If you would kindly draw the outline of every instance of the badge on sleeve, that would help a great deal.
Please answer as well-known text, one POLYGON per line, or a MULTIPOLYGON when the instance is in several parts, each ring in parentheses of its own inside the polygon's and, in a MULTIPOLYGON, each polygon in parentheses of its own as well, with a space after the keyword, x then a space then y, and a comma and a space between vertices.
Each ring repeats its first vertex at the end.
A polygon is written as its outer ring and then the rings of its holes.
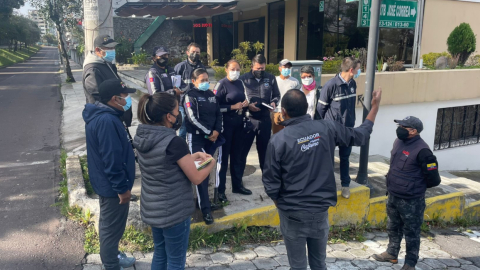
POLYGON ((427 164, 427 167, 428 171, 435 170, 437 170, 437 164, 435 163, 429 163, 431 164, 427 164))
POLYGON ((188 108, 191 107, 191 103, 189 102, 187 102, 186 105, 188 108))
POLYGON ((152 77, 150 77, 149 80, 149 82, 154 82, 154 78, 152 77))

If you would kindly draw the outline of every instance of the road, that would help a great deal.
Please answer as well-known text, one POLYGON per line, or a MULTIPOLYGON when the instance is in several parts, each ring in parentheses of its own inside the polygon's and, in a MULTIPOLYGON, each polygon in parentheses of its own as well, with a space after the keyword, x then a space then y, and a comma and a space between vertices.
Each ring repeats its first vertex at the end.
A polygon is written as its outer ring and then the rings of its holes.
POLYGON ((58 194, 58 184, 62 180, 59 168, 60 145, 61 99, 59 88, 60 78, 58 72, 58 51, 53 47, 45 47, 29 60, 0 70, 0 266, 0 270, 59 269, 82 269, 80 264, 84 255, 83 246, 83 231, 81 227, 62 217, 58 208, 53 206, 58 194))

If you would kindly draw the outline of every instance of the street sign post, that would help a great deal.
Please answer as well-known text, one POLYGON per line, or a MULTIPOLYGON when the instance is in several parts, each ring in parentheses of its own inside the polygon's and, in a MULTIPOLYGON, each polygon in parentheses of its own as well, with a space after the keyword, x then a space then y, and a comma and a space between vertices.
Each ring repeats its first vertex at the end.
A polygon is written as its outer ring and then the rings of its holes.
POLYGON ((324 1, 320 1, 319 4, 319 12, 324 12, 324 1))
MULTIPOLYGON (((384 28, 415 28, 417 17, 418 4, 417 1, 388 0, 382 0, 380 10, 380 18, 379 27, 384 28)), ((372 5, 372 0, 359 0, 359 7, 357 25, 359 27, 370 27, 370 13, 372 5)))

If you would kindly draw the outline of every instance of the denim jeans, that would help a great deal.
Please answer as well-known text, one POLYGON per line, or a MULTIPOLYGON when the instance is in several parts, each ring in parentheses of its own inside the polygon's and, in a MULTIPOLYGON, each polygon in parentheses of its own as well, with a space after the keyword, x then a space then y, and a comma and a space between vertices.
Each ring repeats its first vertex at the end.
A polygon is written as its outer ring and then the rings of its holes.
POLYGON ((182 115, 182 125, 179 130, 179 136, 184 139, 186 140, 186 131, 185 120, 186 122, 185 115, 185 111, 183 106, 179 106, 179 110, 182 115))
POLYGON ((340 171, 341 187, 349 187, 351 180, 349 172, 349 164, 350 166, 349 159, 352 151, 352 147, 345 147, 339 146, 340 169, 340 171))
POLYGON ((152 227, 152 231, 154 243, 154 253, 151 268, 151 270, 181 270, 185 269, 186 257, 188 246, 190 227, 190 216, 187 219, 169 228, 160 228, 152 227))
POLYGON ((307 270, 307 252, 306 247, 308 247, 308 262, 311 270, 326 270, 326 265, 325 261, 326 257, 326 249, 328 238, 329 229, 328 216, 328 211, 314 213, 303 211, 286 211, 278 210, 280 218, 280 227, 284 240, 287 251, 287 255, 291 270, 307 270))

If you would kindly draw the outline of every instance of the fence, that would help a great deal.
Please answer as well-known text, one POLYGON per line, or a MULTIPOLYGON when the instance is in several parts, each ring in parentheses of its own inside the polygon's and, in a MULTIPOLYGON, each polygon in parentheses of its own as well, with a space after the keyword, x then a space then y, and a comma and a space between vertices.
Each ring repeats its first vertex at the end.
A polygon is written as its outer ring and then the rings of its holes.
POLYGON ((83 55, 79 56, 76 49, 71 49, 70 52, 70 59, 77 63, 78 64, 82 66, 83 66, 84 58, 84 56, 83 55))
POLYGON ((458 107, 442 108, 438 109, 435 134, 434 150, 439 150, 480 143, 480 104, 478 105, 462 106, 458 107))

